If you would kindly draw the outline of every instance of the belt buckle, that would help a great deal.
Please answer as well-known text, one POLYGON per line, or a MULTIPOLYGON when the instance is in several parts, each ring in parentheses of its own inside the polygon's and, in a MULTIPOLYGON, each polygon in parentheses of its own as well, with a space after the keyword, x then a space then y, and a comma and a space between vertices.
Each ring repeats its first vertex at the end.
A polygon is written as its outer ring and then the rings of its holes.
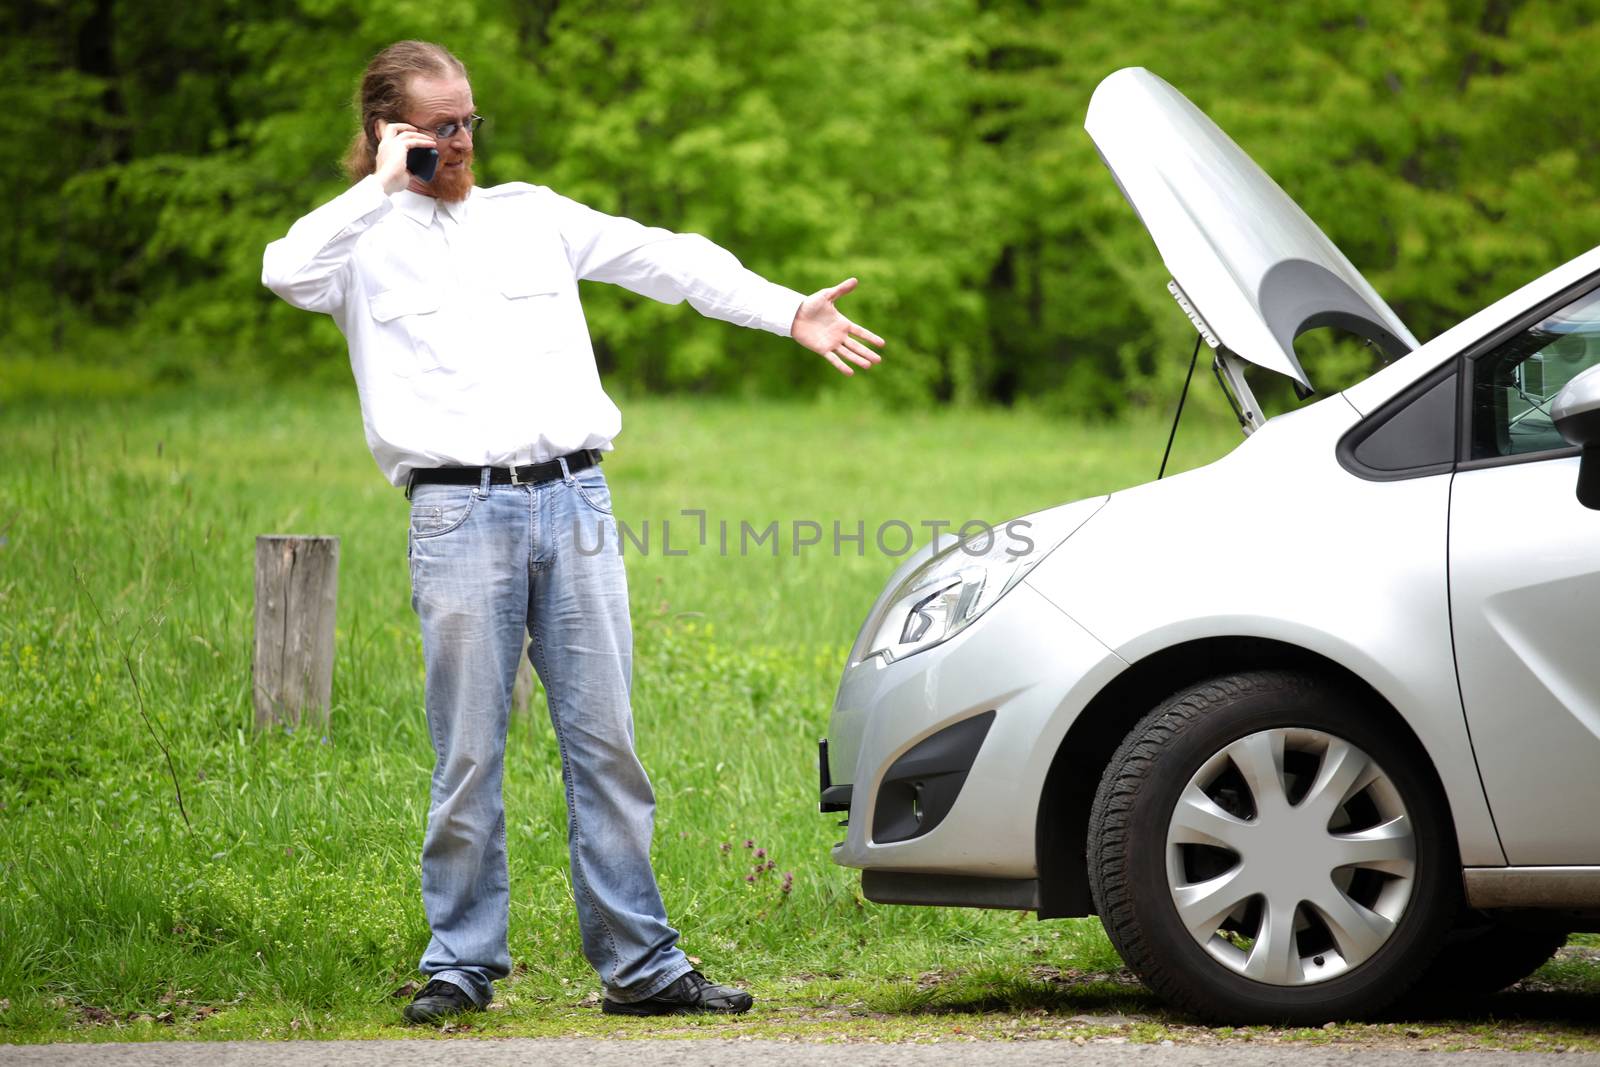
POLYGON ((515 465, 510 465, 508 469, 510 477, 510 484, 515 486, 526 483, 519 482, 517 468, 515 465))

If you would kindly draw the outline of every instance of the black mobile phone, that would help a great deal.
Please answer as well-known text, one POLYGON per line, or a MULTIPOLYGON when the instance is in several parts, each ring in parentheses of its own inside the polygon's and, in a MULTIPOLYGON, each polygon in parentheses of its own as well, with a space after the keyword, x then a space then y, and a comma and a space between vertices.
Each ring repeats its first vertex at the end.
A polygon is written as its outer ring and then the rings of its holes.
POLYGON ((406 169, 424 182, 431 181, 435 173, 439 156, 437 149, 426 147, 414 147, 408 150, 406 160, 406 169))

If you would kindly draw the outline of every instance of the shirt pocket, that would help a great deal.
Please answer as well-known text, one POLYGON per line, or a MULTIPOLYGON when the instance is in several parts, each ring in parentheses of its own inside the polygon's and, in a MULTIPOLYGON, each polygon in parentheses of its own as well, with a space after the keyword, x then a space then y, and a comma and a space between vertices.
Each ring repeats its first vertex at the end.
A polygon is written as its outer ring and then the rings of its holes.
POLYGON ((508 335, 517 338, 534 352, 543 353, 559 351, 567 347, 570 330, 568 319, 575 302, 574 279, 564 260, 558 262, 535 256, 522 255, 499 259, 492 267, 491 286, 499 293, 508 335))
POLYGON ((529 263, 502 264, 497 271, 496 286, 507 300, 522 300, 537 297, 551 297, 560 295, 569 280, 558 271, 546 266, 529 263))
POLYGON ((388 289, 369 296, 369 312, 373 320, 389 331, 399 330, 404 336, 404 344, 409 348, 410 359, 402 352, 384 360, 384 369, 405 379, 420 373, 440 368, 437 345, 442 318, 440 297, 435 287, 414 285, 388 289))

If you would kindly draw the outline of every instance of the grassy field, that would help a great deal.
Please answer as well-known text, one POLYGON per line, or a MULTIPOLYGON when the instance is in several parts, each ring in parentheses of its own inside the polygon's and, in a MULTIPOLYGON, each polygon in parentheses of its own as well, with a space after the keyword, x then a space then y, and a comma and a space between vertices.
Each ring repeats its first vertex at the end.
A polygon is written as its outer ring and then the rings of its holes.
MULTIPOLYGON (((420 642, 406 575, 406 501, 375 471, 352 393, 303 390, 264 395, 172 393, 117 403, 11 405, 0 416, 0 848, 0 1040, 365 1035, 398 1032, 398 1004, 426 939, 417 870, 432 753, 423 724, 420 642), (250 733, 254 536, 261 533, 336 534, 343 542, 331 729, 327 736, 250 733)), ((869 533, 886 520, 998 520, 1153 477, 1167 430, 1159 418, 1092 427, 1015 411, 886 413, 869 408, 677 399, 625 402, 626 428, 606 466, 620 519, 652 530, 652 553, 627 555, 636 638, 635 703, 639 748, 659 795, 655 858, 669 913, 707 974, 752 987, 762 1008, 738 1023, 683 1024, 670 1032, 879 1038, 974 1033, 1160 1038, 1184 1030, 1129 980, 1094 919, 1041 923, 1018 913, 876 907, 861 900, 857 875, 828 861, 835 821, 815 813, 815 753, 847 646, 894 560, 878 552, 869 533), (865 551, 729 555, 693 545, 682 509, 704 509, 710 522, 866 524, 865 551), (664 519, 684 557, 658 551, 664 519), (751 880, 758 849, 776 865, 751 880)), ((472 1023, 476 1033, 661 1032, 598 1015, 596 980, 581 958, 567 880, 562 797, 553 735, 539 693, 512 721, 506 785, 515 975, 499 986, 499 1010, 472 1023)), ((1204 410, 1179 434, 1175 468, 1206 462, 1234 446, 1238 432, 1204 410)), ((1600 990, 1600 973, 1583 951, 1541 973, 1554 998, 1600 990)), ((1556 1006, 1537 1040, 1585 1041, 1556 1006)), ((1445 1042, 1473 1044, 1485 1023, 1455 1020, 1445 1042)))

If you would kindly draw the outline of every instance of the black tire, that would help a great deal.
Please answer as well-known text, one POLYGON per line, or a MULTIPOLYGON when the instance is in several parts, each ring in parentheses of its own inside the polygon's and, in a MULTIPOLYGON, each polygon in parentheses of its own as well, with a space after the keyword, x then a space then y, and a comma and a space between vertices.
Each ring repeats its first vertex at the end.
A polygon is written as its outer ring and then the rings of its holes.
MULTIPOLYGON (((1087 844, 1090 885, 1099 916, 1122 958, 1153 991, 1184 1012, 1221 1022, 1308 1025, 1372 1015, 1407 992, 1431 963, 1460 907, 1460 871, 1448 807, 1424 752, 1411 736, 1388 727, 1364 702, 1344 689, 1303 674, 1266 669, 1207 680, 1171 697, 1138 723, 1107 765, 1091 813, 1087 844), (1181 794, 1193 778, 1231 743, 1263 730, 1313 730, 1347 742, 1374 756, 1410 821, 1415 843, 1409 895, 1386 938, 1370 956, 1331 978, 1297 985, 1260 982, 1218 961, 1183 925, 1168 881, 1167 830, 1181 794)), ((1298 926, 1290 944, 1301 946, 1298 926)))
POLYGON ((1455 999, 1493 994, 1529 976, 1551 959, 1568 940, 1568 932, 1518 928, 1477 912, 1473 918, 1460 924, 1447 935, 1443 947, 1419 981, 1414 992, 1417 998, 1432 1003, 1455 999))

